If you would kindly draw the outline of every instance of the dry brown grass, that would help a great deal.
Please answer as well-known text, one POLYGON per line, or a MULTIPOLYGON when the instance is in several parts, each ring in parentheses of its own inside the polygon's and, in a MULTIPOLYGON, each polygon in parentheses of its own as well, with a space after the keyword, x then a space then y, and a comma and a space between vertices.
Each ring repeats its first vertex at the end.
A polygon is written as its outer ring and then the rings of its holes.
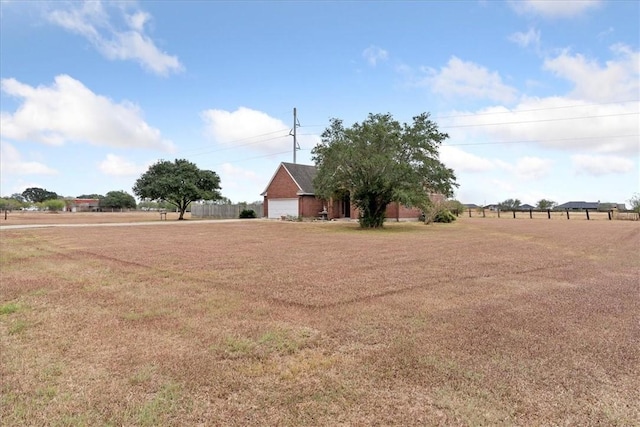
MULTIPOLYGON (((4 218, 4 210, 0 214, 0 226, 12 225, 77 224, 120 223, 127 222, 152 222, 161 220, 159 212, 155 211, 107 212, 46 212, 16 211, 8 212, 6 220, 4 218)), ((168 212, 166 216, 168 220, 177 220, 179 214, 174 212, 168 212)), ((185 219, 190 219, 190 213, 185 213, 185 219)))
POLYGON ((185 226, 103 227, 8 230, 1 231, 0 337, 2 390, 0 420, 3 425, 639 425, 638 386, 640 379, 638 308, 640 223, 624 221, 463 220, 450 225, 390 224, 382 231, 361 230, 354 223, 308 223, 253 221, 234 223, 189 223, 185 226))

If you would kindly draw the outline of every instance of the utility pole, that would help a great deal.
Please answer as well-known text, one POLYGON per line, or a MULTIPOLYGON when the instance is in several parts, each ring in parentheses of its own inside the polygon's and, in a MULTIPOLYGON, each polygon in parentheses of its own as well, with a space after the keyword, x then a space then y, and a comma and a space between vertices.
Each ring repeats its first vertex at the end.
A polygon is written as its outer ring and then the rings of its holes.
POLYGON ((298 148, 297 141, 297 131, 296 133, 297 125, 297 111, 295 107, 293 109, 293 162, 295 165, 296 161, 296 153, 298 148))

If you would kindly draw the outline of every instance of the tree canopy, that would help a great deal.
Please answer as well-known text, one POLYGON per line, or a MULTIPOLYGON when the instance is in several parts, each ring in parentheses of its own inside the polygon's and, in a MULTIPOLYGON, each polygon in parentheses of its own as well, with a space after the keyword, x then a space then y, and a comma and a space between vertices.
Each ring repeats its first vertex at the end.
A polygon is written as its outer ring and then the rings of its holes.
POLYGON ((177 159, 173 162, 161 160, 151 166, 136 182, 133 188, 134 193, 141 199, 147 199, 157 201, 166 201, 176 207, 179 212, 179 220, 183 219, 184 213, 191 202, 198 200, 216 200, 221 197, 219 176, 215 172, 208 170, 200 170, 195 164, 184 159, 177 159))
POLYGON ((121 209, 125 208, 134 209, 136 208, 136 201, 134 197, 124 191, 109 191, 104 197, 100 198, 100 208, 121 209))
POLYGON ((634 193, 634 194, 630 200, 631 207, 632 211, 633 211, 640 214, 640 193, 634 193))
POLYGON ((553 209, 557 204, 555 201, 544 199, 540 199, 537 203, 536 207, 541 210, 553 209))
POLYGON ((57 193, 49 191, 48 190, 36 187, 32 187, 24 190, 22 194, 25 200, 31 203, 41 203, 47 200, 56 199, 59 197, 57 193))
POLYGON ((439 147, 448 135, 439 131, 436 123, 429 119, 429 114, 424 113, 413 118, 413 124, 401 124, 389 114, 370 114, 364 121, 345 128, 341 120, 333 118, 330 125, 322 134, 322 140, 311 152, 318 169, 314 182, 317 196, 324 198, 339 197, 348 193, 353 204, 358 208, 361 228, 377 228, 383 226, 387 204, 396 201, 404 205, 425 208, 429 203, 429 193, 439 193, 449 197, 457 186, 454 172, 439 161, 439 147))
POLYGON ((498 204, 499 209, 505 211, 513 211, 518 210, 522 202, 518 199, 508 199, 498 204))

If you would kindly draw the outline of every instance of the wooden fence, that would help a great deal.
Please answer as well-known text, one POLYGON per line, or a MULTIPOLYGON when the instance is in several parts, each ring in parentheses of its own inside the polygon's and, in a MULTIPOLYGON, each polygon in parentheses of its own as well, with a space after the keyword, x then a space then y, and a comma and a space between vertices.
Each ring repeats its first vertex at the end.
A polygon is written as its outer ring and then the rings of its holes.
POLYGON ((246 209, 249 210, 253 210, 256 214, 257 218, 263 218, 263 204, 225 204, 221 205, 209 204, 191 204, 191 218, 202 218, 225 219, 239 218, 240 212, 246 209))
POLYGON ((492 218, 513 218, 542 219, 561 219, 570 220, 574 219, 583 220, 639 220, 640 216, 637 212, 611 210, 607 211, 587 210, 540 210, 534 209, 526 210, 508 211, 494 210, 479 208, 470 208, 465 212, 458 215, 464 214, 469 217, 492 218))

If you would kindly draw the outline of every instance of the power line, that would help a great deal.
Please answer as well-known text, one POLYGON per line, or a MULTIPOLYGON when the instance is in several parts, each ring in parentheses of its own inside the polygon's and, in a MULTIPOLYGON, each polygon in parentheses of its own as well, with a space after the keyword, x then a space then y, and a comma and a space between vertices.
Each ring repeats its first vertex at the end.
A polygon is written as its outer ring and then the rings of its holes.
POLYGON ((504 114, 516 114, 524 112, 530 112, 551 110, 571 108, 575 108, 595 106, 609 105, 630 103, 635 102, 640 102, 640 100, 628 100, 626 101, 611 102, 601 103, 597 103, 569 105, 553 107, 547 107, 534 109, 518 110, 512 110, 496 112, 477 113, 456 115, 444 116, 435 116, 434 119, 460 118, 465 117, 474 117, 487 115, 504 114))
POLYGON ((476 143, 462 143, 442 144, 442 147, 449 146, 472 146, 485 145, 508 144, 531 143, 558 142, 557 141, 583 140, 596 139, 605 139, 603 138, 612 139, 638 137, 639 138, 640 134, 633 134, 629 135, 602 136, 582 137, 568 138, 546 139, 542 140, 538 139, 532 140, 499 141, 495 141, 476 143))
POLYGON ((463 125, 441 126, 442 129, 462 128, 471 127, 491 126, 535 123, 569 120, 577 120, 594 118, 611 117, 623 116, 632 115, 636 115, 640 114, 640 112, 631 112, 629 113, 620 113, 614 114, 596 115, 575 117, 561 118, 545 119, 541 119, 526 121, 503 122, 499 123, 489 123, 473 124, 463 125))
POLYGON ((278 139, 285 138, 286 134, 274 137, 260 140, 248 143, 225 147, 221 148, 217 148, 212 150, 207 150, 193 153, 190 155, 199 155, 208 154, 234 149, 240 147, 242 147, 260 143, 278 139))
MULTIPOLYGON (((252 136, 246 137, 239 139, 226 142, 226 144, 231 144, 264 136, 271 135, 276 133, 288 131, 290 129, 286 128, 279 130, 265 133, 252 136)), ((280 136, 264 140, 256 141, 244 144, 237 145, 232 147, 225 147, 213 151, 221 151, 238 147, 243 146, 249 145, 283 137, 287 137, 285 135, 280 136)), ((202 147, 198 147, 186 150, 178 151, 181 153, 192 151, 196 151, 205 148, 204 146, 202 147)))
MULTIPOLYGON (((443 116, 433 116, 432 118, 435 120, 457 118, 474 117, 490 115, 507 114, 516 114, 528 112, 544 111, 551 110, 587 107, 609 105, 633 103, 640 102, 640 100, 626 100, 622 101, 616 101, 599 103, 579 104, 539 108, 533 109, 500 111, 481 113, 464 114, 443 116)), ((305 125, 299 127, 323 127, 327 125, 324 125, 313 124, 315 125, 305 125)), ((590 116, 585 116, 585 118, 590 118, 590 116)), ((622 115, 629 113, 620 113, 622 115)), ((634 115, 638 113, 630 113, 634 115)))
MULTIPOLYGON (((270 157, 282 154, 286 154, 290 153, 290 150, 286 150, 288 151, 284 151, 257 156, 241 159, 226 162, 212 165, 213 166, 220 166, 225 164, 226 163, 240 163, 245 161, 258 159, 263 158, 270 157)), ((307 149, 299 149, 302 151, 307 151, 307 149)))

